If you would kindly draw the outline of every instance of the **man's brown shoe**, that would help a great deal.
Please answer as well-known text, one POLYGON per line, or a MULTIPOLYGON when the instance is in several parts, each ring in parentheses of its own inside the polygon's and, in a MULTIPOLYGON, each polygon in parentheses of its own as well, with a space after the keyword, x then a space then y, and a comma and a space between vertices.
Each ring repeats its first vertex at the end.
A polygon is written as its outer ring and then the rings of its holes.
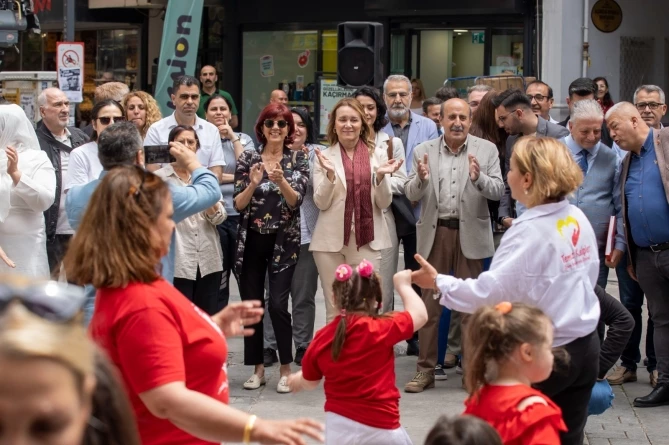
POLYGON ((636 371, 629 370, 623 366, 619 366, 608 376, 606 378, 610 385, 620 385, 624 383, 637 381, 637 376, 636 371))
POLYGON ((434 375, 427 373, 418 371, 412 380, 406 384, 404 390, 408 393, 422 393, 425 389, 434 388, 435 384, 434 375))
POLYGON ((445 357, 443 368, 448 369, 454 368, 457 364, 458 360, 457 356, 453 355, 454 354, 447 353, 445 357))

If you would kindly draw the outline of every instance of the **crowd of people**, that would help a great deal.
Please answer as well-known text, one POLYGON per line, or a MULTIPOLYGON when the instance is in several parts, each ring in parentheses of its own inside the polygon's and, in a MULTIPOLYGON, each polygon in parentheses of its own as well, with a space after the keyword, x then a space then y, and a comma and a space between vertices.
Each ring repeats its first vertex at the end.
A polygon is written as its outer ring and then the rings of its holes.
POLYGON ((362 87, 333 106, 322 145, 308 109, 288 107, 282 90, 273 91, 249 135, 236 131, 240 121, 231 95, 216 88, 216 69, 205 65, 198 78, 183 76, 173 82, 173 114, 163 117, 151 95, 112 81, 97 88, 90 128, 69 127, 69 100, 57 87, 44 90, 38 99, 42 119, 35 129, 18 105, 0 104, 0 271, 24 276, 0 285, 0 387, 0 423, 0 435, 27 436, 56 413, 21 415, 36 402, 27 397, 19 406, 4 403, 3 396, 22 397, 28 379, 41 382, 45 398, 62 407, 61 430, 52 429, 53 444, 95 443, 194 444, 226 441, 301 444, 308 437, 328 443, 412 443, 400 422, 393 346, 406 341, 407 354, 417 356, 416 374, 404 387, 405 393, 421 393, 447 378, 446 369, 455 367, 469 396, 461 418, 439 418, 426 444, 582 444, 587 417, 611 407, 612 386, 637 380, 644 294, 649 306, 646 352, 651 391, 633 402, 638 407, 669 405, 669 133, 660 123, 668 107, 661 87, 642 84, 630 102, 612 103, 606 78, 576 78, 568 88, 569 117, 560 123, 550 116, 554 101, 552 87, 537 79, 523 89, 496 90, 486 85, 474 85, 465 94, 445 86, 428 98, 420 80, 391 74, 381 88, 362 87), (266 385, 265 368, 279 362, 278 394, 314 389, 325 379, 325 427, 310 419, 271 421, 229 407, 226 337, 244 336, 244 364, 254 369, 242 387, 250 392, 266 385), (326 326, 315 334, 315 299, 319 279, 325 300, 326 326), (605 291, 611 268, 618 274, 620 302, 605 291), (231 276, 237 281, 242 302, 230 302, 231 276), (395 293, 402 299, 403 311, 395 311, 395 293), (400 250, 406 270, 397 270, 400 250))

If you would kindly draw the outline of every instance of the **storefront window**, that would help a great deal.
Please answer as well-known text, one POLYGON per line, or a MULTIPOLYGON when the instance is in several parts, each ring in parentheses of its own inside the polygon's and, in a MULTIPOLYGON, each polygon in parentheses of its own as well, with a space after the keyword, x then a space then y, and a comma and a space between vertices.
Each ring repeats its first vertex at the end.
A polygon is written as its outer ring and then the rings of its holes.
POLYGON ((523 29, 492 29, 492 53, 490 69, 490 75, 497 75, 502 73, 516 75, 523 75, 523 56, 524 52, 523 43, 523 29))
MULTIPOLYGON (((317 69, 318 31, 264 31, 260 32, 244 32, 243 37, 243 63, 242 104, 241 108, 243 114, 242 132, 253 135, 253 127, 260 111, 268 104, 271 91, 275 89, 283 89, 287 93, 290 106, 304 106, 313 107, 315 73, 317 69)), ((334 51, 327 54, 334 54, 334 66, 332 66, 332 56, 328 56, 328 68, 336 70, 336 38, 335 36, 334 51)))
POLYGON ((124 30, 116 30, 100 31, 99 37, 97 64, 97 69, 98 79, 109 80, 109 76, 115 81, 124 82, 133 90, 137 82, 138 66, 138 57, 139 31, 135 29, 126 29, 124 30))
POLYGON ((42 71, 42 54, 43 34, 37 34, 30 32, 28 33, 23 33, 22 50, 23 62, 22 71, 42 71))

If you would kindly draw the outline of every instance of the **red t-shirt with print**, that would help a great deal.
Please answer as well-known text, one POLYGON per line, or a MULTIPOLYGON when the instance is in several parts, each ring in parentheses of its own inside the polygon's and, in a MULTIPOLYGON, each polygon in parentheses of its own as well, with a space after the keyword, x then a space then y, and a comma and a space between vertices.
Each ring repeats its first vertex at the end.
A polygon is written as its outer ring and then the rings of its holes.
POLYGON ((177 427, 167 420, 158 418, 151 414, 141 400, 139 394, 169 383, 184 382, 189 389, 206 395, 227 404, 229 397, 226 365, 227 345, 223 334, 214 322, 164 279, 160 278, 151 284, 133 283, 122 289, 98 289, 95 310, 89 329, 94 340, 105 350, 120 372, 133 408, 142 443, 146 445, 199 445, 211 443, 192 436, 177 427))
POLYGON ((408 312, 398 312, 375 318, 352 314, 347 316, 347 325, 345 341, 340 355, 337 361, 332 361, 331 348, 337 326, 342 316, 337 317, 317 333, 308 348, 302 362, 303 377, 307 380, 315 381, 325 377, 324 388, 326 398, 325 411, 332 412, 368 426, 384 429, 395 429, 400 427, 399 414, 399 402, 400 394, 396 386, 393 345, 410 337, 413 332, 413 321, 408 312))
POLYGON ((560 445, 560 432, 566 432, 567 428, 563 420, 560 408, 544 394, 528 386, 519 384, 510 386, 487 385, 482 388, 477 397, 471 397, 465 402, 466 408, 464 413, 476 416, 486 421, 496 429, 505 445, 560 445), (530 405, 520 412, 517 407, 522 401, 533 396, 538 396, 545 400, 547 404, 535 403, 530 405))

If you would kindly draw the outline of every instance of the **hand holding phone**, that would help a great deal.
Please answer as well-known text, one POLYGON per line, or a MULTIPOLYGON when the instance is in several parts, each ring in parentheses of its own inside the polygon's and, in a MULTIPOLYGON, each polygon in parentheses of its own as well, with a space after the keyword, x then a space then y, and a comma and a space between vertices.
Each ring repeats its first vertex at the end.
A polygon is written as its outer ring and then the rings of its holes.
POLYGON ((176 162, 175 157, 170 154, 170 145, 155 145, 153 146, 144 146, 145 160, 145 164, 164 164, 169 163, 176 162))

